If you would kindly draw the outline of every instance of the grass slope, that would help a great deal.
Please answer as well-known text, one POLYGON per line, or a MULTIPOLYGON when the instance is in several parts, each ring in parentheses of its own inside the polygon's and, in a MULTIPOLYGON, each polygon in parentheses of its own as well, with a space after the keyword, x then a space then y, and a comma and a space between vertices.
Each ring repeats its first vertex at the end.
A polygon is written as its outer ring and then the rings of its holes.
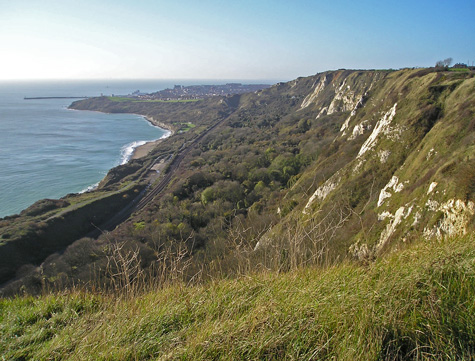
POLYGON ((0 353, 4 359, 43 359, 119 360, 128 359, 192 360, 279 359, 304 360, 325 359, 356 360, 407 359, 468 359, 475 356, 475 236, 469 235, 459 239, 418 243, 369 265, 347 263, 323 270, 307 268, 283 274, 264 273, 234 280, 219 280, 200 286, 171 286, 137 295, 122 296, 87 293, 78 291, 53 295, 0 300, 0 353))

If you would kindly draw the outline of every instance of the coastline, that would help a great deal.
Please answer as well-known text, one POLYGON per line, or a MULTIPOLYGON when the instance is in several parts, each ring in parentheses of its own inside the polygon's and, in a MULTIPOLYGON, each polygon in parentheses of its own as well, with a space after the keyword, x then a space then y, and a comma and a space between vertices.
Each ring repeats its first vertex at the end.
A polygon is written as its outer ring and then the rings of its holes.
MULTIPOLYGON (((132 149, 129 154, 126 150, 123 160, 119 165, 127 164, 131 160, 137 159, 141 158, 145 156, 157 145, 164 139, 168 138, 175 133, 173 126, 156 120, 152 117, 141 114, 133 113, 123 113, 126 114, 130 114, 138 116, 143 118, 153 126, 163 129, 167 131, 163 136, 158 139, 142 143, 138 141, 131 144, 132 149)), ((86 111, 102 113, 111 114, 111 113, 102 111, 94 110, 85 110, 72 108, 70 106, 66 109, 74 111, 86 111)))
POLYGON ((146 142, 143 144, 139 145, 134 148, 130 157, 122 164, 126 164, 128 161, 141 158, 149 154, 162 140, 167 138, 174 134, 173 128, 169 125, 162 122, 156 120, 152 117, 144 116, 145 115, 135 114, 142 117, 151 124, 156 127, 158 127, 166 130, 166 132, 163 136, 158 139, 146 142))
MULTIPOLYGON (((135 141, 127 145, 122 148, 122 160, 120 164, 121 165, 127 164, 129 161, 137 159, 144 157, 150 153, 158 144, 175 133, 174 128, 170 125, 156 120, 152 117, 146 116, 140 114, 132 113, 128 113, 131 114, 136 115, 141 117, 151 124, 152 126, 160 128, 166 131, 160 138, 154 140, 148 141, 135 141)), ((97 188, 101 181, 89 186, 77 193, 80 194, 95 190, 97 188)), ((77 109, 68 108, 68 109, 78 111, 82 111, 77 109)), ((105 113, 100 111, 92 111, 94 112, 105 113)))
MULTIPOLYGON (((148 155, 160 142, 174 134, 175 130, 172 125, 159 121, 150 116, 136 113, 123 113, 134 115, 142 118, 148 122, 152 126, 165 130, 165 133, 160 138, 149 141, 135 141, 123 146, 121 153, 122 158, 119 165, 124 165, 132 160, 139 159, 148 155)), ((77 193, 83 193, 95 190, 98 186, 100 182, 89 186, 77 193)), ((85 110, 72 108, 71 105, 66 109, 76 111, 86 111, 102 113, 111 113, 97 110, 85 110)))

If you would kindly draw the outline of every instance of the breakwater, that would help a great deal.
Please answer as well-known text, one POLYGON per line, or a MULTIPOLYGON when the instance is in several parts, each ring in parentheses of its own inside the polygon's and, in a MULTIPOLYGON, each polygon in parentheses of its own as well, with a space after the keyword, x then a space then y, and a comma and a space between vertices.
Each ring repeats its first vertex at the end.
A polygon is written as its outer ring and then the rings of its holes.
POLYGON ((36 100, 41 99, 39 100, 46 99, 83 99, 90 98, 87 96, 49 96, 45 97, 24 97, 24 100, 36 100))

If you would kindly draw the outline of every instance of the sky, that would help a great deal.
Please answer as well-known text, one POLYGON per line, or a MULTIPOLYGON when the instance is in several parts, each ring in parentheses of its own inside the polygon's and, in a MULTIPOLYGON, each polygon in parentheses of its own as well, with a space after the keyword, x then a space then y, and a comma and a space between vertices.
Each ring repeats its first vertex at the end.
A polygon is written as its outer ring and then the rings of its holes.
POLYGON ((456 62, 475 62, 475 0, 413 0, 409 1, 337 0, 199 0, 79 0, 0 0, 0 80, 69 79, 272 79, 283 81, 334 69, 378 69, 433 66, 436 61, 451 57, 456 62))

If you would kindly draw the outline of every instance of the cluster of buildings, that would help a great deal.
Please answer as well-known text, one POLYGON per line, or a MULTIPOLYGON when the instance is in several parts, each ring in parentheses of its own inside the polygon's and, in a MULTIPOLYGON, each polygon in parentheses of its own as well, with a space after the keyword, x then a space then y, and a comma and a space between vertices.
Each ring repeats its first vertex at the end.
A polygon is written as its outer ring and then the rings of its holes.
POLYGON ((130 96, 151 100, 190 100, 201 99, 214 96, 222 96, 252 92, 271 87, 267 84, 252 84, 230 83, 222 85, 195 85, 189 86, 175 85, 173 89, 168 88, 154 93, 142 93, 138 90, 131 94, 130 96))

